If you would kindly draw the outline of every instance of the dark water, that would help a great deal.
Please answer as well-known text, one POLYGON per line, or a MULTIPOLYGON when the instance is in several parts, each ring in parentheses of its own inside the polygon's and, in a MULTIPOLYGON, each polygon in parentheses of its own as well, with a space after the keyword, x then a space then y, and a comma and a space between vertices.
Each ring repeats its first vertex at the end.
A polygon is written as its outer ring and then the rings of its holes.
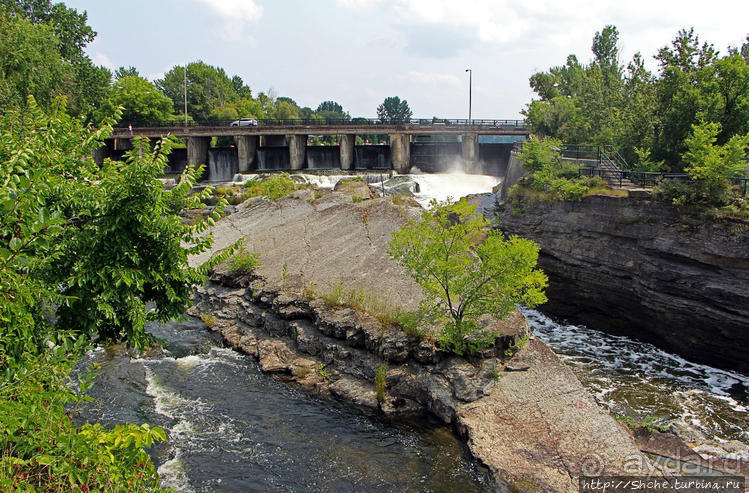
POLYGON ((676 355, 665 352, 652 345, 621 336, 613 336, 591 328, 557 322, 535 310, 523 310, 535 334, 552 348, 572 368, 583 383, 596 397, 599 403, 615 415, 628 416, 638 422, 652 418, 658 424, 672 427, 681 435, 692 441, 715 440, 719 441, 734 440, 749 444, 749 376, 690 362, 676 355))
POLYGON ((465 450, 449 429, 425 424, 385 424, 267 378, 249 358, 227 348, 199 322, 193 321, 151 326, 151 332, 168 341, 163 355, 133 359, 114 351, 96 350, 87 359, 102 362, 101 373, 91 393, 97 400, 81 409, 83 418, 110 424, 126 421, 134 423, 148 422, 165 427, 169 432, 169 443, 156 448, 153 453, 164 485, 183 491, 227 492, 253 491, 306 492, 426 491, 455 492, 494 491, 486 474, 465 457, 465 450))

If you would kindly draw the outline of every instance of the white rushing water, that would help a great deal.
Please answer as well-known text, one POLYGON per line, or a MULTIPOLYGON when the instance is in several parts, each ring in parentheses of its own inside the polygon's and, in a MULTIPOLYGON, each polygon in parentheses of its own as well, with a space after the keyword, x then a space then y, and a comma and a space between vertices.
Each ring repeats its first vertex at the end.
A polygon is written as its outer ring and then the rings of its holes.
MULTIPOLYGON (((419 192, 414 194, 415 199, 424 207, 428 207, 430 202, 434 199, 438 201, 444 201, 448 199, 456 200, 467 195, 491 193, 493 188, 502 182, 502 178, 488 175, 469 174, 459 170, 448 173, 423 173, 417 168, 413 168, 410 175, 393 175, 397 176, 407 176, 419 185, 419 192)), ((333 188, 338 181, 345 178, 351 178, 351 175, 309 174, 300 174, 307 182, 322 188, 333 188)), ((367 172, 368 180, 373 186, 377 187, 379 183, 378 179, 387 180, 391 177, 386 173, 367 172)))

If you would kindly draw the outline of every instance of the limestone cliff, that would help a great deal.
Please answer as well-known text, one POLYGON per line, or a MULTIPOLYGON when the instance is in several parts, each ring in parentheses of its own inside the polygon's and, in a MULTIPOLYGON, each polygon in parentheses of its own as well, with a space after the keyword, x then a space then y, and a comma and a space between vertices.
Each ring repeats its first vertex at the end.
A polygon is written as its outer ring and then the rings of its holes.
POLYGON ((592 196, 576 202, 506 204, 500 218, 500 226, 504 232, 532 239, 542 247, 539 264, 550 278, 549 303, 543 307, 544 311, 589 324, 593 327, 633 335, 691 359, 720 367, 749 372, 749 220, 709 220, 661 202, 605 196, 592 196))

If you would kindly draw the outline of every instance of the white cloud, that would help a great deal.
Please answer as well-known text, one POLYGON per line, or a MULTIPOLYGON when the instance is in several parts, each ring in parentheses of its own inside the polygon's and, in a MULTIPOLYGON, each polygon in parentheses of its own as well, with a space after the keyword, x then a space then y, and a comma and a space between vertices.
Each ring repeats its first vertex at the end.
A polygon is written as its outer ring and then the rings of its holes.
POLYGON ((460 78, 454 75, 431 72, 410 71, 398 77, 402 79, 421 84, 426 84, 442 86, 460 87, 465 82, 461 82, 460 78))
POLYGON ((96 65, 104 66, 111 71, 114 71, 116 68, 110 58, 106 55, 102 53, 95 53, 92 57, 92 62, 96 65))
POLYGON ((248 29, 248 24, 259 20, 263 14, 263 7, 255 3, 255 0, 195 0, 209 8, 220 18, 221 25, 216 27, 216 33, 225 40, 232 41, 245 40, 254 43, 254 39, 249 36, 248 29))

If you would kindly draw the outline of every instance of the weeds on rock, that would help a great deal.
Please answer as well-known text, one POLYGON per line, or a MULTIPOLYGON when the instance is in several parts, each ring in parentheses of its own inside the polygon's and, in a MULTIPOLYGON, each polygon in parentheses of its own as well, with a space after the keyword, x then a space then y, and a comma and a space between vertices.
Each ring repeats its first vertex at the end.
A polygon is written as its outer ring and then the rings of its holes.
POLYGON ((331 373, 326 369, 326 365, 322 362, 318 364, 317 372, 320 377, 323 381, 327 381, 331 378, 331 373))
POLYGON ((210 329, 214 327, 216 320, 214 316, 210 314, 206 313, 202 313, 200 316, 201 321, 210 329))
POLYGON ((375 376, 375 382, 376 394, 377 402, 381 404, 385 401, 386 389, 386 381, 388 366, 386 363, 381 363, 377 368, 375 376))
POLYGON ((260 254, 252 253, 245 250, 244 246, 241 246, 239 251, 235 254, 229 262, 229 268, 234 273, 250 274, 258 267, 262 264, 259 261, 260 254))
POLYGON ((504 351, 506 356, 510 357, 514 355, 519 352, 522 348, 526 346, 529 340, 529 336, 525 336, 519 339, 515 339, 508 349, 504 351))

